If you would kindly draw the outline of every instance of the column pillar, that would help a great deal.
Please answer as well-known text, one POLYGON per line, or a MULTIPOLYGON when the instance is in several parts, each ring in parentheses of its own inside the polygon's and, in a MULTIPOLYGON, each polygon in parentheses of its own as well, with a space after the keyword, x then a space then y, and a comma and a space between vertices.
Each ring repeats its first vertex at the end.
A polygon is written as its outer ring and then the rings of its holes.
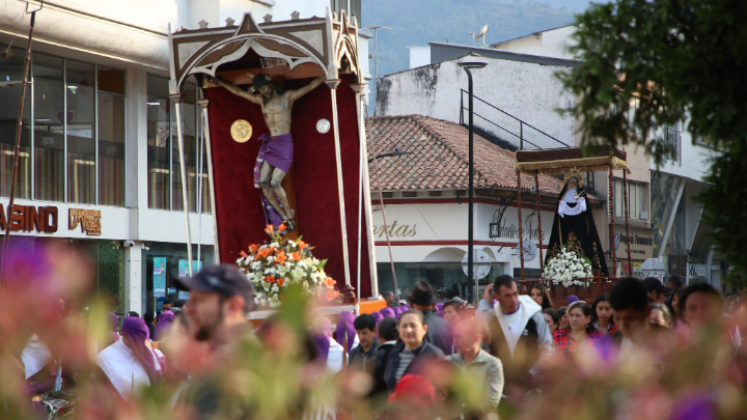
POLYGON ((131 247, 125 248, 125 277, 124 281, 125 299, 125 313, 131 311, 135 311, 142 315, 142 242, 135 242, 135 246, 131 247))

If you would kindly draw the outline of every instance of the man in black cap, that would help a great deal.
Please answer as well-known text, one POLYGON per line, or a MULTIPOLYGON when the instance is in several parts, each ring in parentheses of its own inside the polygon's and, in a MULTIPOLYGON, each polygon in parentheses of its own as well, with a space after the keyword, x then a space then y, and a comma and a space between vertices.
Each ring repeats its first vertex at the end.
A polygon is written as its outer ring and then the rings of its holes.
POLYGON ((653 277, 648 277, 643 280, 644 287, 646 287, 647 291, 653 299, 653 303, 659 303, 664 304, 668 295, 669 295, 674 291, 671 287, 664 286, 662 281, 657 278, 653 277))
POLYGON ((211 347, 225 343, 236 330, 240 330, 247 326, 249 313, 253 299, 253 287, 250 281, 240 272, 236 266, 226 264, 207 267, 200 271, 190 278, 176 279, 177 287, 190 291, 190 302, 185 311, 195 338, 199 341, 209 341, 211 347))
POLYGON ((436 301, 435 295, 430 284, 424 281, 417 281, 410 296, 410 302, 411 308, 423 312, 425 318, 425 322, 428 328, 426 333, 425 340, 442 350, 446 356, 453 353, 453 340, 449 325, 445 320, 438 316, 438 314, 434 309, 436 301))
POLYGON ((196 340, 208 343, 210 363, 214 368, 206 374, 201 372, 193 375, 189 385, 180 395, 180 402, 190 405, 197 411, 197 419, 221 418, 225 412, 235 413, 242 410, 232 399, 223 394, 221 384, 226 374, 225 370, 230 370, 233 358, 241 342, 252 337, 252 326, 248 321, 248 316, 253 300, 253 287, 250 281, 233 265, 208 266, 190 278, 176 279, 177 287, 190 291, 190 300, 184 311, 189 321, 190 331, 196 340))

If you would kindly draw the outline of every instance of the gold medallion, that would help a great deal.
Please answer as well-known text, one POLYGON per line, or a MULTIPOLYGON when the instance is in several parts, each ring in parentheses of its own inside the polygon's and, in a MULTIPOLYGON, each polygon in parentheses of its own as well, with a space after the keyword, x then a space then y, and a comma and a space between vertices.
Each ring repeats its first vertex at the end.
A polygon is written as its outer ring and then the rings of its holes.
POLYGON ((233 122, 230 129, 231 135, 233 139, 237 142, 242 143, 247 142, 251 138, 253 131, 251 124, 247 121, 243 119, 240 119, 233 122))

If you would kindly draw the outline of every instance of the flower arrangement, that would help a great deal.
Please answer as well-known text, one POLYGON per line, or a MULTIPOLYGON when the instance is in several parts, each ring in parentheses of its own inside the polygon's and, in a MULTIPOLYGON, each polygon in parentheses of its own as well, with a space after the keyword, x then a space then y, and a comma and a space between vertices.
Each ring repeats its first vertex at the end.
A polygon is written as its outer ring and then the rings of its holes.
POLYGON ((592 276, 592 266, 590 260, 578 254, 571 249, 570 245, 567 246, 557 251, 544 267, 543 278, 548 279, 553 279, 553 284, 568 287, 572 285, 584 285, 582 281, 575 280, 576 278, 592 276))
POLYGON ((250 245, 247 253, 242 251, 236 263, 239 268, 253 284, 255 288, 254 304, 261 307, 278 308, 281 304, 283 296, 283 290, 292 285, 300 285, 305 293, 318 295, 331 302, 337 299, 341 295, 333 289, 336 281, 326 275, 324 268, 327 260, 320 260, 312 256, 311 247, 299 238, 295 240, 284 239, 281 233, 285 231, 285 225, 281 224, 276 231, 273 225, 268 225, 264 231, 271 237, 270 243, 261 245, 255 244, 250 245))

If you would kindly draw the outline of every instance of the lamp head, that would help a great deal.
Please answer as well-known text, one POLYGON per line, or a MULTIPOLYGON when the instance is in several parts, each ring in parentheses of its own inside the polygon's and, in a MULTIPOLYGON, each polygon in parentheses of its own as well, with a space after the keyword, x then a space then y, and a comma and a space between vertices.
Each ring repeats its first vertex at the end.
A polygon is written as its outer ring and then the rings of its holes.
POLYGON ((463 57, 459 60, 458 65, 463 68, 472 69, 477 69, 485 67, 488 63, 483 57, 477 54, 471 53, 468 55, 463 57))

